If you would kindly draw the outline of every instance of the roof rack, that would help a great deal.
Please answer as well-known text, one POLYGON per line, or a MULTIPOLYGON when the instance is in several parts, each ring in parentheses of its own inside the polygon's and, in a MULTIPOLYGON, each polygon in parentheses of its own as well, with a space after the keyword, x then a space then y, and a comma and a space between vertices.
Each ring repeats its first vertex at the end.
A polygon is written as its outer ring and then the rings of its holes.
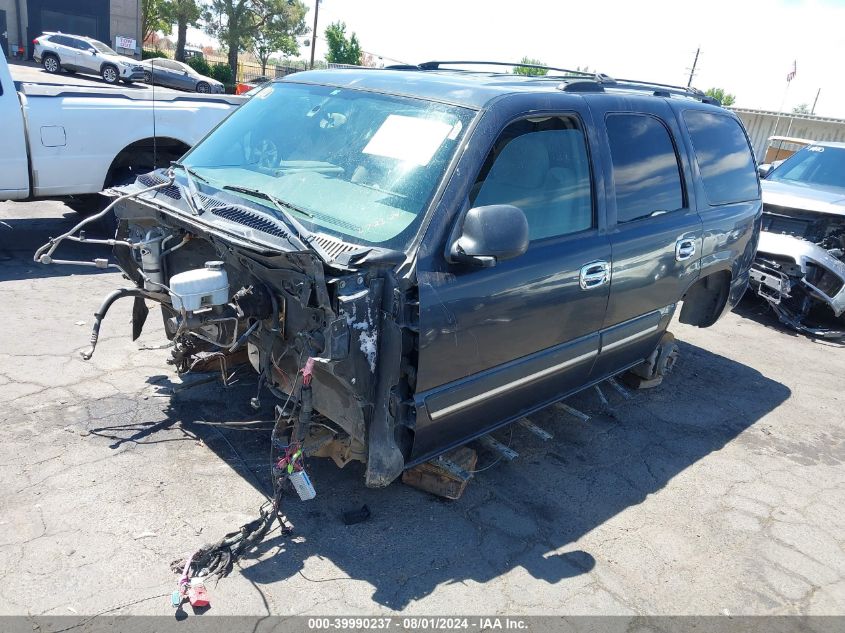
MULTIPOLYGON (((627 79, 616 79, 605 74, 534 64, 487 61, 430 61, 415 65, 401 65, 389 66, 388 69, 399 70, 421 70, 425 71, 444 70, 442 66, 472 65, 481 66, 522 67, 564 73, 566 79, 572 80, 559 85, 560 90, 570 92, 604 92, 606 87, 649 91, 655 96, 661 97, 682 96, 715 105, 722 105, 719 100, 707 95, 695 88, 662 83, 627 79)), ((459 72, 474 72, 460 69, 448 69, 459 72)), ((560 79, 559 75, 548 79, 560 79)))
POLYGON ((528 68, 559 72, 574 76, 585 77, 594 77, 595 73, 583 71, 560 68, 535 64, 486 61, 429 61, 417 65, 420 70, 440 70, 442 65, 467 65, 490 66, 515 67, 528 68))

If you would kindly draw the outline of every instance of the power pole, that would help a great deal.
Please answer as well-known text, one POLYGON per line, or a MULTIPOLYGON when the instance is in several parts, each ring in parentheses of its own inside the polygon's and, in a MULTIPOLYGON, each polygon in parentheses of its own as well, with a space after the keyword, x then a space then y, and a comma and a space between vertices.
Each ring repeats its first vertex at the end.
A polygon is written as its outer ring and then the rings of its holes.
POLYGON ((315 0, 314 13, 314 20, 313 24, 311 45, 310 64, 310 69, 314 69, 315 50, 317 35, 318 13, 319 8, 320 0, 315 0))
POLYGON ((700 51, 700 46, 696 51, 693 65, 691 69, 688 82, 687 87, 691 87, 691 83, 694 76, 700 51))
POLYGON ((811 115, 814 115, 815 109, 819 96, 820 92, 820 88, 819 88, 816 95, 811 111, 811 115))

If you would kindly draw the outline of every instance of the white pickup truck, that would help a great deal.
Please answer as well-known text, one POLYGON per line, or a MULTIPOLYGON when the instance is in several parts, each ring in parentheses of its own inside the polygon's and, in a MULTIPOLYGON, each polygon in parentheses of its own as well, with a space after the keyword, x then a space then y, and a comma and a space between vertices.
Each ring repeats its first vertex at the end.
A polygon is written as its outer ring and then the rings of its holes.
POLYGON ((132 180, 137 175, 176 160, 243 102, 245 97, 218 95, 194 95, 159 89, 123 89, 14 83, 6 59, 0 54, 0 200, 65 199, 72 208, 82 212, 96 208, 102 198, 96 194, 108 187, 132 180))

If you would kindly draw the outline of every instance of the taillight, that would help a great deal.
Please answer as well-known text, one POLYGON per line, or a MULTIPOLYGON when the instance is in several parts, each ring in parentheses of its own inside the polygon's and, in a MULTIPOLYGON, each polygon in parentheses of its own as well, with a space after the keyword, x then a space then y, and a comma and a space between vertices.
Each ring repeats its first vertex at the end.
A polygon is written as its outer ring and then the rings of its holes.
POLYGON ((38 45, 40 43, 38 38, 36 38, 32 40, 32 44, 34 45, 38 45))

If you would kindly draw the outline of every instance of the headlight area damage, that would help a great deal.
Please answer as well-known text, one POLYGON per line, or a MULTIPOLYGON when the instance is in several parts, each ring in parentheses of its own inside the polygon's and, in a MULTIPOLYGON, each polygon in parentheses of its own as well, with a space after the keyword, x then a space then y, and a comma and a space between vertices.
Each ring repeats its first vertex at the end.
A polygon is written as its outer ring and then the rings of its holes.
MULTIPOLYGON (((257 392, 251 403, 256 409, 267 392, 278 398, 279 419, 289 423, 285 439, 291 446, 297 445, 305 456, 331 457, 340 468, 355 459, 366 464, 366 485, 382 488, 401 475, 412 435, 414 411, 412 402, 418 307, 411 284, 395 271, 404 258, 397 253, 346 244, 328 236, 297 236, 287 224, 249 207, 197 194, 193 196, 158 173, 118 190, 121 195, 112 205, 120 223, 115 240, 93 240, 73 234, 83 225, 110 211, 94 216, 40 249, 34 258, 42 263, 86 263, 52 259, 53 252, 63 239, 113 245, 116 264, 135 285, 110 294, 96 314, 91 348, 82 353, 87 360, 93 354, 100 324, 112 303, 123 297, 134 297, 132 336, 138 338, 148 313, 147 301, 161 304, 167 336, 172 342, 172 362, 179 373, 186 373, 215 359, 245 352, 259 376, 257 392), (185 213, 186 197, 192 197, 199 214, 185 213)), ((116 266, 103 259, 86 264, 102 267, 116 266)))
POLYGON ((771 206, 766 204, 757 255, 751 271, 751 285, 761 297, 767 301, 783 323, 798 331, 821 338, 845 338, 845 229, 845 216, 771 206))
POLYGON ((411 285, 401 274, 404 254, 347 244, 329 236, 312 234, 289 218, 287 223, 247 205, 222 201, 174 184, 173 170, 140 177, 136 183, 116 190, 119 197, 100 213, 90 217, 36 251, 35 260, 43 264, 75 264, 120 269, 134 285, 110 293, 96 313, 90 347, 81 353, 87 361, 95 351, 101 322, 117 299, 133 297, 132 340, 139 336, 149 312, 148 302, 160 303, 167 335, 172 344, 172 363, 180 374, 207 367, 212 360, 246 356, 259 375, 257 392, 250 404, 256 409, 267 391, 277 398, 276 421, 271 440, 273 498, 261 506, 258 517, 184 559, 175 560, 170 567, 181 575, 171 603, 177 608, 187 599, 193 606, 208 606, 203 578, 228 575, 237 559, 264 538, 277 520, 284 535, 293 529, 282 512, 282 495, 287 480, 303 501, 317 494, 304 468, 304 456, 331 457, 341 468, 354 459, 366 463, 365 484, 382 488, 401 475, 412 439, 418 304, 411 285), (116 264, 103 259, 85 262, 54 259, 54 252, 64 240, 112 246, 116 264), (113 211, 119 220, 115 239, 88 239, 81 228, 113 211))

